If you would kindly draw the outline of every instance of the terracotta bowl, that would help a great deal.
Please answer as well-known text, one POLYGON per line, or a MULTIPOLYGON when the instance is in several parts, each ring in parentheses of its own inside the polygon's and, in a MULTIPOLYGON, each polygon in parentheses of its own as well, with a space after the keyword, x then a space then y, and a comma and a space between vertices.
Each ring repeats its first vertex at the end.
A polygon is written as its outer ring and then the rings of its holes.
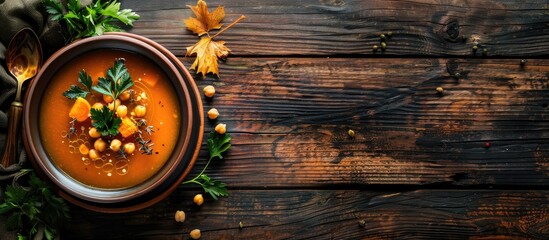
POLYGON ((88 209, 103 212, 126 212, 144 208, 160 201, 176 189, 179 184, 190 171, 198 155, 201 146, 204 119, 202 107, 201 96, 190 74, 174 55, 158 44, 148 39, 132 34, 111 34, 79 40, 61 49, 48 59, 28 88, 27 97, 24 106, 24 118, 23 122, 25 145, 28 154, 34 166, 41 175, 50 179, 56 186, 60 195, 70 202, 88 209), (127 51, 140 55, 154 62, 167 76, 166 81, 170 81, 176 91, 180 112, 185 113, 185 117, 181 118, 179 134, 174 150, 169 158, 156 174, 136 186, 118 189, 105 189, 88 186, 74 179, 59 168, 46 152, 40 132, 39 117, 41 103, 44 96, 44 91, 51 82, 55 81, 54 76, 63 66, 80 57, 87 52, 99 49, 113 49, 127 51))

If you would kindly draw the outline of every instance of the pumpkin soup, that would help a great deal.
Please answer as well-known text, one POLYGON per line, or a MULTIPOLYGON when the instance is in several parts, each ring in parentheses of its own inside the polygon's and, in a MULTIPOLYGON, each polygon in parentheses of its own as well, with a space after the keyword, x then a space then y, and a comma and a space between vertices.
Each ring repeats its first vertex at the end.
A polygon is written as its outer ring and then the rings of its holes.
POLYGON ((162 168, 174 149, 178 136, 181 117, 174 88, 160 68, 153 62, 138 54, 119 50, 98 50, 84 54, 59 70, 46 90, 40 106, 39 123, 41 138, 46 151, 57 167, 79 182, 96 188, 115 189, 131 187, 143 182, 152 176, 162 168))

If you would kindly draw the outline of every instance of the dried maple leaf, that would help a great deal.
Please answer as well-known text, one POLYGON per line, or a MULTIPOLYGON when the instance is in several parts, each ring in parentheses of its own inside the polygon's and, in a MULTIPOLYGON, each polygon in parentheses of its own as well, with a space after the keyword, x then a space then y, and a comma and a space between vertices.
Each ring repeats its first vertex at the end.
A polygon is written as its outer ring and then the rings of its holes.
POLYGON ((187 47, 187 55, 191 55, 196 53, 197 56, 196 59, 190 68, 197 70, 197 73, 202 73, 203 77, 210 72, 214 74, 218 75, 218 66, 217 62, 218 58, 225 58, 230 53, 230 49, 225 46, 223 41, 215 41, 210 37, 202 37, 196 44, 190 47, 187 47))
POLYGON ((224 45, 225 41, 214 41, 213 39, 221 33, 234 25, 246 16, 242 16, 234 22, 210 37, 209 32, 214 29, 220 29, 222 25, 220 22, 225 16, 224 9, 222 6, 217 7, 211 14, 208 10, 206 2, 202 0, 198 0, 197 5, 195 6, 189 6, 197 18, 190 17, 184 21, 187 28, 199 36, 206 34, 208 36, 203 36, 197 43, 190 47, 187 47, 187 51, 186 56, 190 56, 194 54, 197 56, 190 69, 194 70, 198 73, 202 73, 203 77, 208 73, 211 73, 219 76, 218 69, 218 59, 227 57, 230 51, 230 49, 224 45))
POLYGON ((221 20, 225 17, 224 6, 219 6, 211 13, 209 13, 206 2, 202 0, 197 1, 197 6, 192 6, 188 5, 196 16, 196 18, 190 17, 184 21, 187 28, 200 36, 207 33, 211 30, 215 29, 219 29, 222 27, 221 20))

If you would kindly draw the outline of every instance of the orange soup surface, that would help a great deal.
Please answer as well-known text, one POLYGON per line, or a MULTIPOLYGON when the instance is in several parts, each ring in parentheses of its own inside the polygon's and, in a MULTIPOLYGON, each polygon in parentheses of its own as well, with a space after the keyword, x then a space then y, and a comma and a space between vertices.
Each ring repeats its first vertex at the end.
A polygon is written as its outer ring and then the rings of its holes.
MULTIPOLYGON (((42 142, 47 153, 54 162, 56 166, 73 178, 82 183, 93 187, 109 189, 116 189, 134 186, 145 181, 161 169, 173 151, 178 137, 181 115, 179 111, 177 97, 173 86, 159 67, 147 58, 131 52, 116 50, 100 50, 86 53, 62 67, 56 74, 47 88, 40 107, 40 130, 42 142), (95 151, 99 157, 92 158, 90 152, 98 138, 92 137, 89 132, 93 126, 90 118, 80 122, 74 120, 68 115, 76 100, 65 98, 62 94, 74 85, 86 88, 78 82, 79 72, 84 69, 91 77, 95 86, 98 81, 98 77, 106 77, 107 69, 112 68, 115 60, 123 57, 126 66, 134 84, 131 88, 131 99, 119 97, 118 106, 123 105, 127 107, 127 116, 140 130, 131 136, 124 137, 119 134, 115 136, 108 135, 99 137, 105 142, 106 148, 103 152, 95 151), (130 154, 124 153, 124 145, 129 142, 134 143, 135 150, 130 154), (109 147, 115 138, 121 142, 121 150, 115 151, 109 147), (144 116, 137 117, 135 107, 139 105, 146 108, 146 112, 144 116)), ((102 94, 93 91, 84 98, 89 104, 100 103, 107 105, 102 94)))

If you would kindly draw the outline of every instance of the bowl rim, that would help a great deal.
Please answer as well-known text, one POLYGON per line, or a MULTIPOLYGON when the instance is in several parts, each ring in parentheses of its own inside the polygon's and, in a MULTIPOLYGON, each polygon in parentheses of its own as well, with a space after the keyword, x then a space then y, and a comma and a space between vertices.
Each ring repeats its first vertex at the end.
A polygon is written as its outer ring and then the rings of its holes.
MULTIPOLYGON (((113 192, 119 192, 118 189, 109 190, 90 187, 73 179, 61 170, 53 167, 53 160, 43 153, 39 152, 40 148, 44 151, 41 140, 32 140, 39 126, 31 126, 34 122, 30 120, 32 103, 41 100, 43 94, 36 88, 39 82, 45 81, 50 82, 52 76, 45 76, 49 79, 41 80, 46 70, 54 72, 49 75, 54 75, 61 67, 53 66, 50 70, 50 65, 60 62, 67 62, 78 56, 73 56, 66 60, 58 60, 72 51, 83 53, 90 50, 79 50, 88 44, 97 44, 97 41, 119 41, 147 51, 162 60, 159 64, 165 64, 170 71, 169 75, 174 74, 177 79, 171 79, 173 85, 177 85, 178 90, 184 93, 177 92, 180 105, 180 109, 192 109, 190 98, 194 97, 201 110, 194 113, 199 115, 199 128, 201 133, 204 127, 203 121, 202 104, 200 96, 196 96, 197 89, 190 74, 175 57, 166 49, 151 40, 132 34, 111 34, 83 39, 72 43, 59 50, 50 57, 41 69, 29 88, 24 109, 24 135, 30 141, 25 141, 31 153, 34 164, 63 192, 66 197, 71 197, 77 201, 95 203, 119 203, 140 197, 153 190, 166 181, 180 163, 185 152, 194 149, 188 149, 192 127, 198 123, 193 121, 193 111, 187 113, 187 126, 181 125, 180 134, 173 152, 168 160, 166 165, 148 180, 138 185, 140 187, 135 191, 131 192, 126 191, 121 194, 112 195, 113 192), (76 190, 65 184, 67 180, 85 188, 83 193, 81 188, 76 190), (193 88, 194 93, 191 97, 189 87, 193 88), (110 192, 109 196, 99 193, 110 192), (185 128, 185 135, 180 135, 185 128), (64 178, 59 179, 60 173, 64 178), (184 99, 185 103, 180 102, 184 99)), ((197 144, 186 168, 177 180, 182 180, 190 171, 196 160, 201 144, 197 144)), ((178 182, 170 186, 162 197, 166 196, 177 187, 178 182)), ((199 134, 196 142, 201 143, 203 134, 199 134)), ((111 48, 99 44, 100 48, 111 48)), ((135 207, 142 206, 144 204, 139 204, 135 207)), ((134 187, 123 189, 136 189, 134 187)))

